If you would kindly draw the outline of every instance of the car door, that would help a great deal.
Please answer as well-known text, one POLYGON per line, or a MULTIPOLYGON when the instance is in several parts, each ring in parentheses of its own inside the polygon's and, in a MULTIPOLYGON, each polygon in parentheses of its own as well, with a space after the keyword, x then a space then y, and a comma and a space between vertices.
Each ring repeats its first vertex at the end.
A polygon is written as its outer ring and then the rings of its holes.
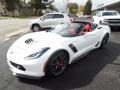
POLYGON ((87 39, 82 36, 76 36, 78 37, 73 37, 74 42, 73 40, 72 42, 69 46, 72 50, 74 54, 72 55, 71 60, 75 60, 76 58, 84 54, 86 50, 87 44, 88 42, 84 39, 87 39))
POLYGON ((72 43, 75 48, 76 48, 77 52, 76 51, 73 57, 72 56, 73 59, 71 60, 75 59, 75 58, 80 56, 88 52, 93 49, 94 49, 94 47, 100 42, 98 41, 99 35, 95 34, 98 32, 96 31, 92 32, 88 32, 87 34, 75 37, 74 42, 72 43))
POLYGON ((88 51, 92 49, 98 45, 99 43, 99 35, 98 30, 93 30, 95 31, 89 32, 87 33, 83 36, 86 42, 85 44, 86 46, 86 51, 88 51))
POLYGON ((98 25, 96 24, 91 23, 91 32, 88 32, 84 35, 83 36, 85 39, 87 43, 86 44, 87 48, 86 46, 86 51, 88 51, 95 48, 96 46, 97 48, 97 44, 98 46, 100 42, 99 41, 100 37, 100 33, 98 29, 97 30, 98 25))
POLYGON ((48 14, 44 16, 40 19, 41 21, 39 23, 41 27, 45 28, 48 27, 52 27, 53 23, 54 25, 54 19, 53 21, 54 14, 48 14))
POLYGON ((62 14, 54 14, 53 19, 54 20, 53 25, 54 27, 56 25, 64 22, 64 15, 62 14))

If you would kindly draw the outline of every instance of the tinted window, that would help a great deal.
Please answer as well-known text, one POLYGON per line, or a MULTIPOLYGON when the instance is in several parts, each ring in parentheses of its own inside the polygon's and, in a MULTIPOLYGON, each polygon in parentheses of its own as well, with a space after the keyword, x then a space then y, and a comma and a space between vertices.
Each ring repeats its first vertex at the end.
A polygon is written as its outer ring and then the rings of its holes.
POLYGON ((63 18, 65 17, 61 14, 54 14, 54 18, 63 18))
POLYGON ((102 16, 106 16, 117 15, 117 12, 103 12, 102 16))
POLYGON ((43 19, 51 19, 55 16, 52 14, 48 14, 44 16, 43 19))

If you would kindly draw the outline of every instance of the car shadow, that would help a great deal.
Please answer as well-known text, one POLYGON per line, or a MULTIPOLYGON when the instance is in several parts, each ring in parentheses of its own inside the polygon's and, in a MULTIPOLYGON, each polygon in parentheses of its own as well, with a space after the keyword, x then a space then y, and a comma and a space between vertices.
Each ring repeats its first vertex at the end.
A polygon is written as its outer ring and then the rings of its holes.
POLYGON ((46 89, 61 90, 65 90, 79 88, 90 84, 100 71, 102 71, 103 68, 109 64, 113 64, 113 63, 120 54, 120 43, 110 42, 109 42, 108 46, 104 49, 97 49, 93 51, 88 55, 82 59, 70 65, 69 66, 65 73, 62 74, 62 75, 52 78, 44 77, 39 80, 27 79, 21 79, 19 80, 23 83, 25 83, 38 86, 46 89))

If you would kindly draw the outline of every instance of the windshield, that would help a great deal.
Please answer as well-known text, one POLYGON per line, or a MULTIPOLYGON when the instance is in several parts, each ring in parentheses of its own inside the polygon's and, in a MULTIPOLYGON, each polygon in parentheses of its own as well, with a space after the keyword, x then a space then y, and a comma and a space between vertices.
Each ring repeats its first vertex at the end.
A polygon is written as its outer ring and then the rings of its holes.
POLYGON ((117 15, 117 12, 103 12, 103 16, 108 16, 117 15))
POLYGON ((65 24, 60 24, 51 29, 49 32, 58 34, 64 37, 72 37, 79 36, 81 31, 83 30, 84 26, 84 24, 77 23, 73 23, 69 24, 67 23, 63 23, 65 24))

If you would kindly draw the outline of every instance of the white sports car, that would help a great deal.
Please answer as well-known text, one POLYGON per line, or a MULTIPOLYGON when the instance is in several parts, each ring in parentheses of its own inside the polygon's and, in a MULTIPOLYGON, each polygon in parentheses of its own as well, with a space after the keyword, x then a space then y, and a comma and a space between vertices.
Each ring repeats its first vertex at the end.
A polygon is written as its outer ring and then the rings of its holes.
POLYGON ((87 32, 86 32, 84 26, 85 28, 86 23, 62 23, 64 24, 60 24, 48 31, 44 31, 31 33, 25 35, 19 38, 9 49, 7 55, 7 61, 10 67, 10 70, 14 73, 12 74, 18 76, 23 77, 21 76, 28 77, 33 77, 37 78, 46 75, 56 76, 64 72, 68 64, 69 64, 75 61, 89 53, 92 50, 98 48, 103 48, 106 44, 108 41, 110 34, 110 30, 109 26, 104 25, 100 25, 92 23, 88 23, 91 25, 91 31, 87 32))

